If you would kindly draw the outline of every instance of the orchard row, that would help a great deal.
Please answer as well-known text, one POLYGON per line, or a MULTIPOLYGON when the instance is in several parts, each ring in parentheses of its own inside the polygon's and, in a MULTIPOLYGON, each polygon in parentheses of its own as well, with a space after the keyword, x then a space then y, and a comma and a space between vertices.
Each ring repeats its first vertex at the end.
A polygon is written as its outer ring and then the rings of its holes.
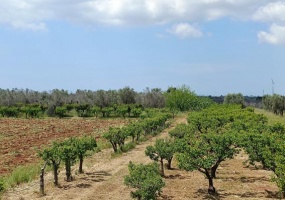
POLYGON ((163 161, 167 159, 169 169, 174 156, 177 160, 179 168, 188 171, 192 171, 196 170, 204 174, 207 179, 209 184, 208 191, 211 194, 216 194, 217 192, 214 186, 214 181, 217 177, 217 171, 221 163, 227 159, 232 159, 242 148, 249 156, 249 163, 254 166, 257 162, 262 164, 263 169, 273 171, 273 180, 279 188, 281 197, 285 192, 285 126, 279 123, 275 124, 269 124, 267 118, 263 115, 255 113, 253 108, 244 108, 240 105, 215 105, 203 110, 190 113, 188 117, 188 124, 178 124, 175 129, 169 132, 170 139, 158 139, 154 145, 146 148, 145 152, 151 159, 160 163, 160 171, 156 163, 147 165, 129 163, 129 168, 130 174, 125 177, 125 184, 137 190, 131 192, 132 197, 139 199, 155 199, 165 185, 162 178, 164 175, 164 166, 163 161))

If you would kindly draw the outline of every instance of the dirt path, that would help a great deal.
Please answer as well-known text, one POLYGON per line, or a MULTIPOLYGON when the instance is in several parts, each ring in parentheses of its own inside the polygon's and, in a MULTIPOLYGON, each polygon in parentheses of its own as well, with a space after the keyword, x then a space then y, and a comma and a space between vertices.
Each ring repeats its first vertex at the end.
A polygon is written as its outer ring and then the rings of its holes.
POLYGON ((130 199, 130 189, 123 184, 123 177, 128 174, 128 163, 131 161, 135 163, 150 163, 151 161, 144 153, 146 146, 154 144, 156 138, 161 138, 168 137, 168 131, 174 128, 177 123, 186 123, 186 116, 181 116, 176 118, 170 127, 162 132, 159 136, 155 137, 148 141, 136 146, 136 148, 116 158, 111 158, 112 149, 107 149, 94 155, 93 157, 87 160, 85 170, 84 168, 85 174, 75 176, 75 181, 68 183, 64 181, 63 172, 60 173, 60 178, 61 188, 56 188, 52 186, 52 174, 50 173, 45 176, 46 188, 45 187, 46 196, 40 197, 38 193, 39 187, 38 181, 28 184, 24 184, 13 190, 7 192, 2 199, 6 200, 21 199, 21 200, 28 199, 58 200, 71 199, 77 200, 82 199, 98 199, 103 200, 108 199, 119 200, 130 199))
MULTIPOLYGON (((52 174, 50 173, 45 176, 47 185, 46 188, 46 196, 40 197, 38 193, 39 187, 38 181, 28 184, 21 185, 20 187, 6 193, 2 200, 28 200, 32 199, 47 200, 65 200, 69 199, 78 200, 130 200, 130 189, 123 184, 123 177, 128 174, 128 165, 129 161, 137 163, 150 163, 151 161, 144 153, 146 146, 154 144, 156 138, 168 137, 168 131, 172 129, 177 123, 186 123, 186 116, 177 118, 172 126, 156 137, 140 145, 137 145, 136 148, 116 158, 111 158, 112 149, 108 149, 96 154, 85 163, 85 174, 75 176, 75 181, 68 183, 63 180, 64 173, 60 172, 60 178, 61 188, 56 188, 52 186, 52 174)), ((161 197, 158 198, 161 200, 187 200, 196 199, 200 200, 204 199, 243 200, 278 199, 274 195, 278 190, 275 183, 271 182, 271 175, 270 171, 258 170, 251 167, 247 167, 244 163, 248 158, 246 154, 242 152, 233 159, 224 161, 217 170, 217 178, 213 181, 219 195, 215 197, 207 195, 208 182, 202 174, 196 171, 192 172, 187 172, 179 170, 176 166, 175 159, 173 163, 174 169, 165 171, 166 176, 165 180, 166 184, 161 197)))

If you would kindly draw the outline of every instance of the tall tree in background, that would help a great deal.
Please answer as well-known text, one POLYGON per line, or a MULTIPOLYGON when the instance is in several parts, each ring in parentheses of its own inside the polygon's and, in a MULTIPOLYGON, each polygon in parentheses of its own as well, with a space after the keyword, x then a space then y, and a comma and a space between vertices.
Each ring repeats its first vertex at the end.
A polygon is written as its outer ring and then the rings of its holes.
POLYGON ((244 108, 245 104, 244 97, 241 93, 236 93, 238 94, 227 94, 224 99, 224 104, 238 104, 243 106, 244 108))
POLYGON ((163 91, 159 88, 155 88, 151 89, 147 87, 142 94, 143 98, 142 103, 144 107, 161 108, 163 108, 165 105, 165 96, 163 95, 163 91))
POLYGON ((120 103, 125 104, 132 104, 136 103, 135 100, 136 93, 133 88, 131 88, 128 86, 124 87, 123 89, 119 89, 119 91, 118 91, 120 103))
POLYGON ((166 105, 173 113, 173 114, 178 111, 183 111, 196 110, 198 106, 198 98, 194 92, 190 90, 190 89, 188 86, 184 85, 182 87, 178 88, 169 88, 165 94, 166 100, 166 105))

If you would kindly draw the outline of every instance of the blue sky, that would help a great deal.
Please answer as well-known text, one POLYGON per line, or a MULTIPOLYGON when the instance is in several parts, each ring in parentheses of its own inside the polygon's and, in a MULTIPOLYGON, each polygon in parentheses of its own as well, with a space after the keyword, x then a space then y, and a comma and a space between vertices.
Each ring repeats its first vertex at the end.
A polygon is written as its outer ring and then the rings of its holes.
POLYGON ((5 89, 19 88, 23 89, 27 88, 40 91, 47 91, 57 88, 74 92, 78 89, 96 90, 101 89, 119 89, 129 85, 137 91, 142 91, 147 87, 153 88, 158 87, 165 90, 170 86, 178 87, 184 84, 187 85, 199 95, 222 95, 241 92, 245 95, 259 95, 272 93, 272 78, 274 82, 274 91, 285 96, 285 1, 263 0, 8 0, 0 3, 0 88, 5 89))

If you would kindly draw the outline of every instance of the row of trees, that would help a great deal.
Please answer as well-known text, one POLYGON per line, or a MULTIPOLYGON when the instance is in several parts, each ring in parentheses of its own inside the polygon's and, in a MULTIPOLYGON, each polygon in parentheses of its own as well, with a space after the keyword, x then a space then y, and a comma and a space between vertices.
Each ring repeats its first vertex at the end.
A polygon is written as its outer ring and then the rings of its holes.
POLYGON ((197 170, 206 176, 209 184, 208 191, 211 195, 217 192, 214 186, 214 181, 217 176, 217 171, 220 164, 227 159, 232 159, 242 148, 249 156, 249 163, 253 165, 257 162, 262 164, 263 169, 272 171, 274 175, 272 180, 276 182, 283 196, 285 192, 285 126, 279 123, 270 125, 265 115, 255 114, 253 108, 244 108, 240 105, 231 105, 226 104, 222 105, 215 105, 207 109, 189 114, 188 120, 188 124, 178 124, 176 128, 169 132, 171 139, 160 139, 152 146, 148 146, 145 151, 146 155, 152 159, 160 163, 160 171, 157 164, 155 172, 154 165, 147 165, 143 166, 130 163, 129 167, 130 173, 125 179, 125 184, 138 189, 132 192, 132 196, 141 199, 146 199, 151 195, 151 199, 155 199, 156 195, 158 195, 164 185, 163 179, 157 177, 153 179, 150 177, 146 178, 146 172, 141 178, 139 174, 135 174, 136 170, 148 170, 164 176, 164 160, 168 161, 168 168, 171 168, 171 162, 174 156, 176 157, 180 168, 189 171, 197 170), (144 185, 151 183, 155 191, 154 191, 144 185), (145 181, 138 183, 139 177, 145 181))
POLYGON ((283 115, 285 108, 285 96, 280 95, 276 94, 272 95, 265 95, 263 98, 263 108, 268 111, 273 112, 274 114, 283 116, 283 115))
POLYGON ((277 184, 281 192, 285 192, 285 153, 284 149, 285 143, 285 126, 281 124, 277 124, 269 125, 266 117, 262 115, 254 113, 254 109, 250 108, 243 109, 239 106, 224 105, 222 106, 215 106, 200 112, 193 113, 189 115, 188 120, 189 125, 180 125, 169 134, 176 139, 177 147, 177 158, 179 167, 188 171, 197 170, 205 175, 209 182, 209 193, 216 193, 213 181, 216 177, 216 172, 220 163, 227 159, 231 158, 238 153, 242 147, 249 156, 250 164, 261 163, 264 169, 272 171, 275 175, 273 179, 277 184))
POLYGON ((117 90, 99 90, 95 91, 87 90, 78 90, 74 93, 64 90, 55 89, 51 91, 46 91, 40 92, 27 89, 25 90, 16 88, 11 90, 7 89, 0 89, 0 106, 13 106, 19 103, 26 104, 32 104, 41 102, 43 104, 54 105, 58 106, 58 105, 74 103, 81 104, 88 104, 92 106, 105 107, 111 106, 114 104, 140 104, 145 107, 149 107, 160 108, 165 106, 165 100, 164 93, 161 89, 157 88, 152 88, 154 89, 147 88, 142 92, 136 92, 133 88, 127 87, 117 90))
POLYGON ((123 127, 110 127, 109 131, 103 134, 103 137, 110 142, 112 146, 115 153, 119 151, 123 151, 124 149, 125 141, 128 137, 132 137, 132 142, 138 142, 142 139, 141 138, 142 133, 144 137, 151 135, 151 136, 155 135, 163 130, 166 126, 166 123, 167 119, 172 115, 170 115, 166 113, 158 113, 160 114, 155 114, 154 116, 137 121, 129 124, 123 127))
POLYGON ((126 115, 131 116, 138 117, 145 108, 158 108, 167 107, 172 113, 174 118, 175 113, 180 111, 199 110, 209 106, 214 103, 208 98, 199 97, 188 87, 184 85, 176 89, 172 87, 165 92, 160 91, 162 90, 156 88, 151 90, 147 88, 143 93, 136 93, 132 88, 126 87, 117 91, 106 91, 100 90, 95 92, 89 91, 77 91, 76 94, 69 94, 67 91, 53 90, 50 94, 33 92, 27 90, 24 94, 24 90, 14 90, 10 91, 0 90, 0 115, 4 117, 17 117, 24 114, 28 118, 32 118, 46 115, 51 116, 57 116, 61 118, 70 115, 70 110, 75 110, 79 117, 92 116, 97 116, 108 117, 111 115, 125 117, 126 115), (33 101, 27 100, 25 96, 40 97, 38 100, 33 101), (5 101, 6 98, 12 98, 8 101, 5 101), (79 100, 82 96, 86 97, 79 100))
POLYGON ((18 104, 14 106, 0 106, 0 116, 5 117, 18 117, 23 115, 27 118, 37 118, 44 115, 46 111, 49 108, 45 105, 37 104, 30 104, 26 105, 20 104, 18 104))
MULTIPOLYGON (((46 148, 41 152, 39 154, 46 163, 52 167, 54 176, 54 185, 58 187, 58 174, 59 168, 62 162, 64 163, 66 174, 66 181, 72 181, 71 167, 79 160, 79 173, 83 173, 83 159, 87 156, 89 151, 94 151, 97 146, 96 140, 91 136, 85 136, 76 138, 73 137, 62 142, 54 142, 51 147, 46 148)), ((133 122, 128 125, 121 127, 110 127, 109 131, 103 134, 103 138, 110 142, 112 146, 115 153, 125 151, 125 142, 127 138, 132 138, 131 142, 139 142, 141 134, 145 136, 152 134, 156 134, 165 128, 167 119, 171 117, 171 114, 163 113, 151 112, 147 114, 152 117, 149 117, 133 122)))
POLYGON ((137 118, 145 111, 152 108, 145 108, 140 105, 134 104, 123 104, 119 105, 115 104, 109 107, 105 107, 91 106, 88 104, 66 104, 58 106, 54 106, 49 109, 47 105, 37 104, 18 104, 14 106, 0 106, 0 116, 5 117, 18 117, 33 118, 37 118, 47 116, 55 116, 60 118, 67 117, 73 117, 75 114, 79 117, 97 117, 95 118, 102 117, 133 117, 137 118))
POLYGON ((84 157, 86 157, 87 156, 89 151, 94 151, 97 146, 96 139, 90 136, 82 136, 84 137, 72 138, 71 138, 62 142, 54 142, 52 146, 43 150, 39 155, 43 158, 43 160, 47 162, 47 164, 51 166, 53 170, 54 178, 54 185, 58 187, 58 179, 59 169, 61 162, 64 162, 66 173, 66 181, 71 181, 72 179, 71 170, 71 166, 73 166, 78 159, 79 161, 79 173, 83 173, 83 163, 84 157))

